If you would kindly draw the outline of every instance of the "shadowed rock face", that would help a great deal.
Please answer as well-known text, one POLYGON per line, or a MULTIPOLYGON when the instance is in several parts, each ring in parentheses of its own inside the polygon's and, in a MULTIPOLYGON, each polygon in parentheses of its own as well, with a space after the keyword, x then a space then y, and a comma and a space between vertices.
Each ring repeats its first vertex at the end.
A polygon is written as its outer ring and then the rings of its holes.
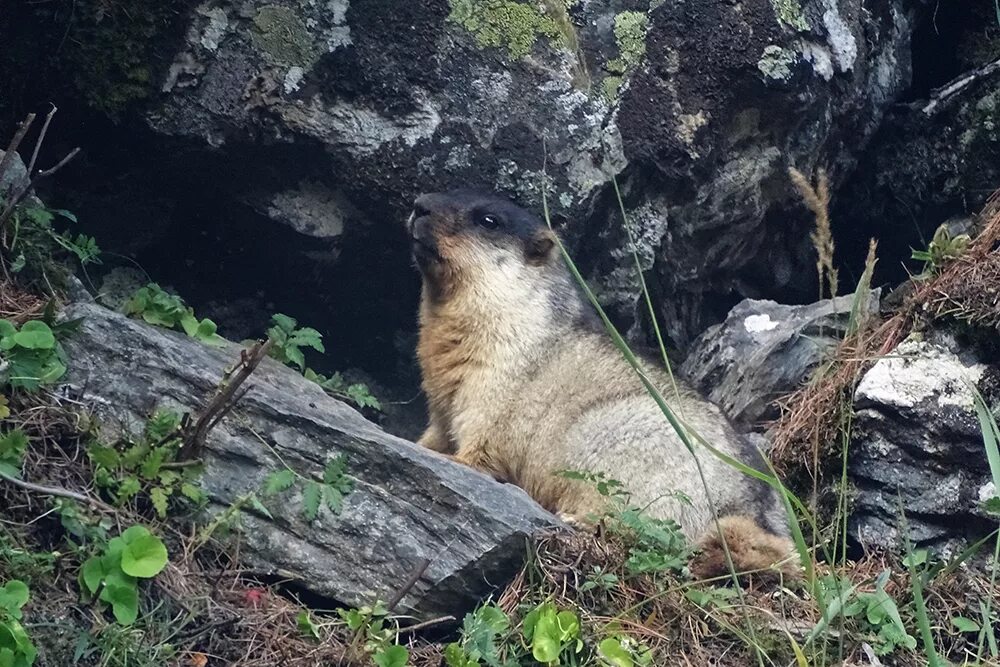
POLYGON ((396 331, 412 327, 417 292, 400 223, 416 194, 464 185, 497 189, 540 212, 544 179, 550 206, 583 269, 619 322, 640 336, 642 323, 634 310, 639 289, 610 178, 618 178, 642 266, 646 268, 668 335, 681 348, 743 297, 805 300, 814 293, 804 211, 787 183, 789 163, 806 172, 825 165, 837 184, 909 78, 909 38, 915 3, 897 0, 863 10, 861 0, 782 0, 649 2, 424 0, 403 3, 375 0, 318 2, 229 0, 181 12, 182 38, 169 54, 146 107, 130 111, 150 128, 150 154, 127 173, 156 184, 147 191, 116 188, 115 196, 165 198, 162 210, 122 217, 99 236, 111 248, 117 235, 150 249, 142 263, 224 325, 232 318, 219 303, 240 298, 295 306, 298 317, 337 337, 330 349, 351 350, 358 365, 386 355, 396 331), (184 250, 218 260, 215 274, 161 262, 163 243, 193 235, 200 241, 184 250), (134 233, 136 219, 145 220, 142 236, 134 233))
MULTIPOLYGON (((211 499, 210 510, 223 510, 244 494, 261 489, 268 475, 283 468, 278 458, 304 476, 320 479, 325 463, 341 454, 346 455, 348 475, 354 480, 354 490, 346 496, 340 516, 323 509, 312 523, 304 521, 299 490, 267 501, 273 519, 247 508, 242 514, 241 557, 254 566, 286 576, 303 589, 352 606, 390 598, 425 557, 431 564, 398 608, 422 617, 469 609, 512 576, 523 560, 526 542, 537 532, 561 525, 516 487, 502 484, 383 431, 288 368, 267 358, 247 383, 252 388, 233 411, 208 436, 202 487, 211 499)), ((67 318, 83 318, 81 330, 65 343, 71 363, 66 390, 96 410, 104 429, 138 431, 157 407, 196 412, 212 395, 225 370, 239 359, 240 346, 210 347, 174 332, 154 328, 92 304, 74 304, 64 313, 67 318)))
POLYGON ((996 526, 981 505, 998 492, 993 487, 980 425, 975 411, 971 386, 977 386, 997 413, 998 370, 946 335, 935 334, 927 341, 907 340, 878 362, 862 378, 855 393, 855 415, 849 464, 852 481, 856 488, 849 534, 862 544, 892 549, 902 547, 903 511, 912 543, 934 547, 955 555, 967 543, 983 537, 996 526))

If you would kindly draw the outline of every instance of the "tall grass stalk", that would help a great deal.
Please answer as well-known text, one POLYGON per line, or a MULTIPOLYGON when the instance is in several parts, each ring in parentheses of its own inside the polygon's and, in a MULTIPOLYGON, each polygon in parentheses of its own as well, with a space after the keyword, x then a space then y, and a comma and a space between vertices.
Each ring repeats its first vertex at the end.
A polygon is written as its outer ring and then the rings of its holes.
MULTIPOLYGON (((695 432, 687 429, 670 408, 659 390, 646 374, 632 350, 613 324, 570 256, 560 238, 556 235, 556 241, 562 256, 574 278, 598 314, 613 343, 637 375, 646 390, 654 400, 686 448, 693 457, 701 484, 705 491, 710 512, 713 517, 719 516, 700 461, 689 435, 695 432)), ((716 521, 716 526, 730 576, 741 600, 741 604, 755 656, 759 665, 764 666, 764 652, 755 635, 755 631, 746 612, 746 606, 736 569, 722 529, 716 521)), ((544 186, 542 200, 544 217, 549 230, 553 229, 544 186)))
MULTIPOLYGON (((974 399, 975 407, 981 430, 985 449, 993 483, 995 496, 1000 496, 1000 428, 986 401, 979 391, 970 383, 974 399)), ((980 635, 978 639, 977 660, 981 661, 987 639, 991 640, 991 648, 992 657, 997 658, 996 638, 992 633, 992 595, 983 604, 982 612, 983 618, 980 635)), ((994 589, 1000 567, 1000 533, 998 531, 995 544, 990 581, 990 591, 994 589)))

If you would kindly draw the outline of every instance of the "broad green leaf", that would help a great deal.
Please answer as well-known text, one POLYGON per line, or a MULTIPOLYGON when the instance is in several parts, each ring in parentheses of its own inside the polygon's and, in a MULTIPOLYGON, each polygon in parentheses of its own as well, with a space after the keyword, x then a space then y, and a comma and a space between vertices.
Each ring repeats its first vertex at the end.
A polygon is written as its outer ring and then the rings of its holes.
POLYGON ((81 569, 80 576, 81 580, 90 594, 96 593, 100 585, 106 574, 103 564, 103 559, 99 556, 91 556, 83 565, 81 569))
POLYGON ((283 314, 278 313, 273 315, 271 319, 278 328, 285 333, 289 334, 294 330, 297 325, 297 321, 295 319, 283 314))
POLYGON ((301 610, 296 617, 296 621, 299 632, 304 635, 313 639, 320 639, 320 635, 317 627, 313 621, 307 610, 301 610))
POLYGON ((141 578, 150 578, 156 576, 166 565, 168 561, 168 556, 166 548, 162 541, 142 526, 133 526, 123 533, 122 538, 126 542, 126 546, 122 553, 121 569, 128 575, 141 578))
POLYGON ((612 667, 634 667, 634 662, 631 656, 622 646, 619 640, 612 638, 607 638, 599 643, 598 648, 599 655, 612 667))
POLYGON ((113 613, 119 624, 127 626, 132 624, 136 620, 138 612, 138 595, 135 586, 129 586, 114 582, 108 582, 101 594, 101 600, 111 604, 113 613))
POLYGON ((15 343, 21 347, 28 349, 52 349, 55 345, 55 338, 49 326, 45 323, 41 321, 30 321, 21 326, 21 330, 13 336, 15 343))
POLYGON ((27 602, 30 595, 28 587, 24 582, 15 579, 8 582, 2 587, 0 587, 0 610, 4 610, 11 616, 16 619, 21 619, 21 614, 20 610, 27 602))
POLYGON ((382 649, 374 654, 372 659, 378 667, 405 667, 409 659, 409 655, 408 651, 405 647, 397 645, 392 645, 382 649))

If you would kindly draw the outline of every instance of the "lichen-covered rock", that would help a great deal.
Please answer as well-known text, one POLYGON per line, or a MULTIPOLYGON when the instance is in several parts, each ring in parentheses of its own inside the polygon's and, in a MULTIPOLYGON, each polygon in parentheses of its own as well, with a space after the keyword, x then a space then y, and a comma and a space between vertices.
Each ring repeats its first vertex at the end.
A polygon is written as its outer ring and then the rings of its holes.
POLYGON ((223 0, 203 3, 187 15, 187 33, 161 83, 162 94, 145 114, 156 133, 179 139, 194 163, 205 149, 230 166, 212 174, 226 185, 218 190, 278 223, 326 243, 318 261, 337 261, 328 244, 385 236, 418 192, 462 185, 499 189, 540 210, 543 194, 602 299, 626 325, 636 323, 638 285, 610 179, 618 177, 640 259, 658 292, 668 335, 681 346, 727 311, 736 295, 755 297, 810 288, 798 278, 811 262, 801 210, 786 181, 789 163, 805 171, 824 165, 839 180, 878 124, 884 110, 908 84, 912 3, 894 0, 870 10, 859 0, 751 0, 739 3, 694 0, 605 3, 592 0, 415 0, 406 4, 384 0, 223 0), (257 173, 245 174, 248 158, 257 173))
MULTIPOLYGON (((561 525, 517 487, 503 484, 385 432, 287 367, 266 358, 246 384, 251 388, 232 413, 208 434, 202 483, 213 511, 225 510, 244 494, 261 490, 268 476, 287 465, 306 478, 319 478, 328 460, 345 454, 348 474, 355 484, 338 516, 323 508, 314 522, 303 518, 301 488, 268 503, 273 519, 247 506, 242 512, 241 557, 262 570, 281 573, 303 589, 351 606, 388 600, 424 558, 431 562, 398 610, 419 615, 452 613, 471 608, 514 573, 524 557, 526 541, 540 531, 561 525)), ((157 408, 196 412, 211 398, 226 369, 239 359, 240 346, 211 347, 178 333, 155 328, 91 303, 76 303, 64 312, 66 318, 83 318, 80 330, 65 343, 71 365, 64 389, 97 413, 104 429, 139 430, 157 408)))
POLYGON ((997 526, 981 507, 984 501, 995 495, 971 387, 978 386, 988 398, 995 415, 1000 416, 1000 396, 996 392, 999 368, 985 363, 944 335, 936 335, 933 340, 906 340, 864 374, 856 390, 853 428, 848 471, 856 489, 849 533, 863 544, 889 548, 902 547, 903 514, 912 543, 952 551, 962 544, 982 537, 997 526))
MULTIPOLYGON (((696 340, 680 370, 693 384, 721 407, 731 419, 750 427, 779 416, 774 401, 797 388, 843 337, 848 327, 855 297, 850 295, 806 305, 782 305, 772 301, 746 300, 734 307, 723 323, 711 327, 696 340)), ((878 310, 879 291, 874 291, 860 304, 859 319, 878 310)))

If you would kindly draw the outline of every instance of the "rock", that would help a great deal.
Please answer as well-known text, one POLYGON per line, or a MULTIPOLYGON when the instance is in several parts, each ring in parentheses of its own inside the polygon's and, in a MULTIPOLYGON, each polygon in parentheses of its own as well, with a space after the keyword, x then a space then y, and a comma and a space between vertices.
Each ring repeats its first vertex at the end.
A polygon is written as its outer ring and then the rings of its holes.
MULTIPOLYGON (((383 431, 288 368, 266 358, 248 382, 251 389, 235 409, 208 435, 202 484, 214 512, 228 507, 241 495, 260 489, 266 478, 286 463, 306 477, 316 477, 331 458, 344 453, 355 489, 346 496, 340 516, 323 509, 315 522, 304 521, 299 492, 269 504, 273 520, 249 508, 243 511, 240 555, 256 568, 290 573, 296 586, 349 606, 389 599, 425 557, 431 565, 400 604, 399 611, 423 617, 468 610, 514 573, 523 560, 526 541, 538 532, 561 525, 517 487, 502 484, 383 431)), ((92 304, 74 304, 65 310, 65 318, 84 318, 80 329, 65 344, 70 362, 66 388, 85 404, 94 408, 104 426, 139 430, 156 408, 195 411, 212 395, 226 368, 239 359, 240 346, 210 347, 178 333, 152 327, 92 304)))
MULTIPOLYGON (((778 413, 773 401, 797 388, 843 337, 849 323, 854 297, 849 295, 808 305, 782 305, 771 301, 745 300, 732 309, 723 323, 711 327, 695 341, 681 368, 683 375, 723 409, 730 418, 747 427, 778 417, 778 413)), ((863 312, 870 314, 878 310, 879 290, 870 293, 863 312)))
POLYGON ((982 510, 982 502, 995 493, 970 385, 977 386, 990 400, 993 413, 1000 416, 1000 401, 994 390, 1000 377, 997 367, 988 365, 944 334, 936 334, 932 340, 908 339, 879 361, 862 377, 854 397, 855 414, 848 472, 856 489, 849 533, 863 544, 893 549, 901 546, 901 507, 913 543, 955 554, 958 548, 989 533, 997 524, 982 510))
MULTIPOLYGON (((26 168, 19 155, 15 152, 5 168, 4 173, 0 173, 0 195, 6 195, 16 188, 22 187, 27 180, 27 175, 26 168)), ((0 149, 0 161, 4 160, 7 151, 0 149)))
MULTIPOLYGON (((813 261, 806 226, 809 216, 787 182, 789 163, 808 173, 822 164, 837 184, 910 78, 909 41, 916 9, 911 0, 891 0, 872 10, 861 0, 803 0, 583 2, 500 0, 419 0, 402 4, 385 0, 302 2, 298 0, 227 0, 202 4, 177 16, 182 29, 145 103, 136 109, 155 134, 129 178, 144 179, 156 187, 119 190, 144 202, 170 184, 177 209, 167 223, 143 227, 159 230, 142 265, 163 269, 159 279, 181 287, 187 267, 155 261, 171 237, 199 236, 194 250, 214 259, 237 251, 244 238, 263 239, 274 252, 252 261, 243 252, 210 280, 193 280, 184 293, 199 307, 198 285, 224 282, 227 291, 284 304, 294 295, 311 295, 302 311, 331 314, 313 326, 332 330, 338 313, 366 311, 343 286, 373 265, 363 262, 316 290, 315 281, 375 246, 387 255, 364 280, 388 309, 394 298, 415 297, 401 224, 416 193, 464 184, 499 190, 540 211, 543 191, 579 262, 616 318, 639 335, 638 286, 611 179, 617 176, 642 264, 656 288, 666 332, 682 348, 741 297, 772 296, 785 291, 807 299, 813 261)), ((135 238, 134 221, 147 215, 121 215, 120 231, 105 229, 101 242, 135 238)), ((366 315, 357 331, 401 325, 366 315)))

